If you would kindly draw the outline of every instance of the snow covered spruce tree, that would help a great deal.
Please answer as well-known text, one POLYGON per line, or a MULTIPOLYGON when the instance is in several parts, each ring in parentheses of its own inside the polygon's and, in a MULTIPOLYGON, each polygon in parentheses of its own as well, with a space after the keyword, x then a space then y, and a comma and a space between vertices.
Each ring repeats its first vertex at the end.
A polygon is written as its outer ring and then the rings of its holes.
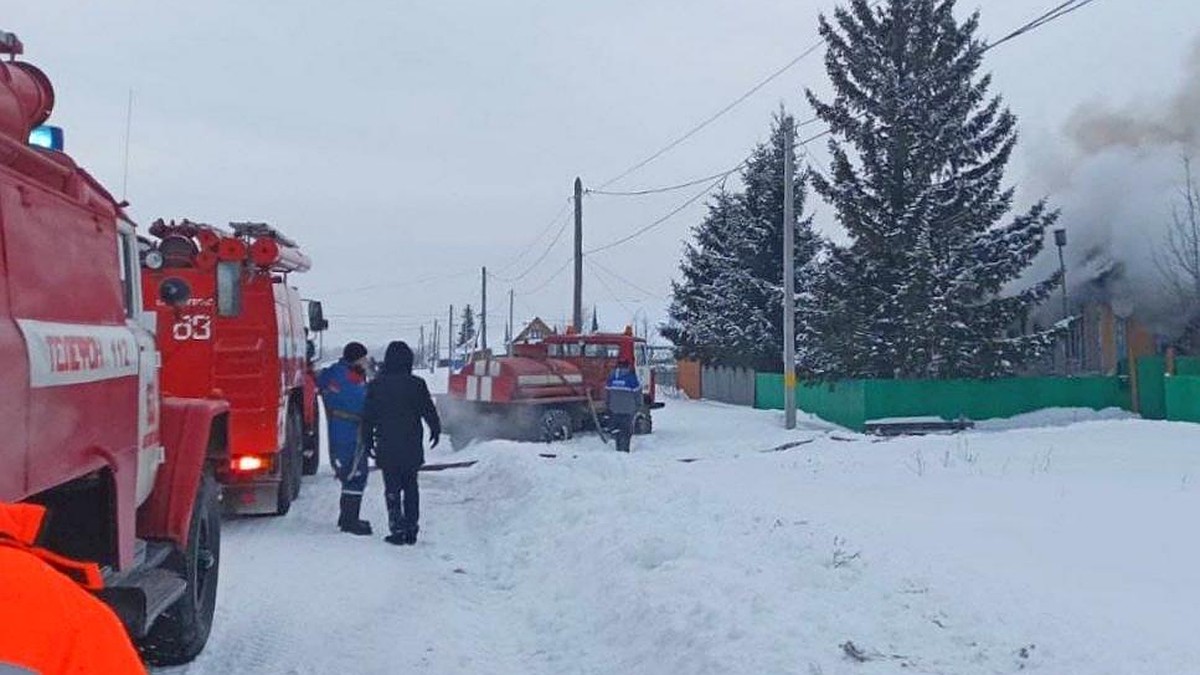
POLYGON ((810 318, 822 372, 827 377, 999 377, 1044 354, 1054 340, 1051 332, 1024 335, 1013 328, 1059 284, 1058 275, 1018 289, 1011 288, 1042 248, 1045 232, 1059 215, 1043 202, 1010 219, 1014 191, 1002 185, 1004 170, 1017 140, 1016 119, 998 97, 989 96, 990 75, 978 75, 986 46, 976 38, 978 13, 960 23, 954 16, 955 0, 888 0, 874 10, 866 0, 855 0, 835 11, 832 22, 822 15, 819 32, 827 40, 826 67, 834 88, 832 101, 823 101, 810 90, 806 93, 819 118, 830 127, 831 174, 810 176, 816 191, 831 204, 850 237, 850 245, 834 247, 816 293, 818 311, 810 318))
MULTIPOLYGON (((739 175, 745 189, 740 192, 720 191, 710 203, 708 215, 694 230, 695 242, 687 244, 681 266, 683 280, 674 283, 669 325, 662 333, 676 345, 679 355, 715 364, 778 370, 782 363, 783 327, 783 290, 782 255, 785 124, 795 124, 792 118, 781 111, 774 119, 770 140, 757 146, 739 175)), ((812 276, 808 268, 822 245, 807 219, 803 219, 805 195, 803 176, 797 171, 794 194, 796 220, 796 287, 799 293, 806 289, 812 276)))
POLYGON ((474 311, 468 303, 463 310, 460 317, 459 330, 457 338, 457 344, 461 347, 473 345, 476 336, 475 317, 474 311))

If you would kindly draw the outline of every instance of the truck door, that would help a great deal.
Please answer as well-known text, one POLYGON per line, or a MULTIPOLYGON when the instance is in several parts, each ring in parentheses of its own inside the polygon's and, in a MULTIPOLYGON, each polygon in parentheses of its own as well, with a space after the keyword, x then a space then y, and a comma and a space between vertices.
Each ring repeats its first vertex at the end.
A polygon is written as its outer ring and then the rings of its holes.
POLYGON ((636 373, 644 395, 650 396, 652 389, 652 370, 650 365, 649 352, 647 345, 643 343, 634 343, 635 363, 636 373))
MULTIPOLYGON (((118 254, 122 296, 126 315, 126 325, 132 333, 137 344, 138 386, 138 448, 137 501, 139 505, 148 497, 153 488, 158 466, 166 459, 159 435, 160 401, 158 353, 154 335, 142 325, 141 317, 143 313, 140 266, 138 259, 136 236, 131 225, 121 222, 118 227, 118 254)), ((156 318, 157 314, 152 311, 145 313, 156 318)))

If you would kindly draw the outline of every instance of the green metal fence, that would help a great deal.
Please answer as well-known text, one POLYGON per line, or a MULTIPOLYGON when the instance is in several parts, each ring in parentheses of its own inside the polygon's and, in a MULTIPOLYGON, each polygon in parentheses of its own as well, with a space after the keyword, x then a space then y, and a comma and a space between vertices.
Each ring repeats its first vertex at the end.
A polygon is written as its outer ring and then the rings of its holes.
MULTIPOLYGON (((816 385, 802 384, 797 387, 797 404, 800 409, 851 429, 862 430, 867 420, 897 417, 921 417, 934 416, 949 420, 963 417, 974 420, 1001 418, 1051 407, 1082 407, 1098 409, 1113 407, 1131 408, 1131 401, 1127 383, 1118 377, 1041 377, 986 380, 858 380, 816 385)), ((765 409, 783 409, 783 376, 776 374, 759 374, 756 386, 756 406, 765 409)))
POLYGON ((1165 399, 1165 359, 1161 356, 1144 356, 1137 359, 1139 415, 1147 419, 1162 420, 1167 418, 1167 413, 1165 399))
POLYGON ((1164 398, 1166 419, 1173 421, 1200 422, 1200 376, 1188 375, 1167 376, 1164 381, 1164 398))

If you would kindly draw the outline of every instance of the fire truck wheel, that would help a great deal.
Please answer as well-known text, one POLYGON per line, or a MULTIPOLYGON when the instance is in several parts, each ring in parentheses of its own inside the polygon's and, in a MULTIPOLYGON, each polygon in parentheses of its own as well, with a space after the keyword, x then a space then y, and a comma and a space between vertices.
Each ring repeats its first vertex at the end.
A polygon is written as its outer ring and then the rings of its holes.
POLYGON ((187 583, 187 590, 174 606, 160 616, 141 645, 148 661, 159 666, 178 665, 192 661, 203 649, 209 636, 215 607, 220 557, 220 533, 221 516, 218 485, 210 472, 206 471, 202 478, 193 510, 186 549, 173 552, 164 564, 166 568, 181 575, 187 583))
POLYGON ((544 410, 540 418, 539 427, 542 441, 549 442, 572 439, 573 434, 573 422, 571 416, 567 411, 555 408, 544 410))
POLYGON ((292 499, 297 499, 301 493, 303 471, 304 467, 303 446, 304 440, 303 435, 303 421, 302 414, 299 409, 294 407, 289 409, 285 437, 285 441, 293 456, 292 499))
POLYGON ((304 450, 302 472, 303 475, 308 476, 315 475, 318 471, 320 464, 320 420, 319 415, 313 415, 313 426, 310 432, 304 434, 304 450))
POLYGON ((653 429, 652 419, 649 413, 643 413, 638 414, 635 418, 634 423, 634 435, 648 435, 652 433, 653 429))
POLYGON ((280 481, 278 490, 276 515, 282 516, 288 514, 292 501, 299 495, 300 477, 302 469, 300 458, 300 440, 296 415, 293 410, 289 409, 286 422, 285 440, 284 447, 280 449, 279 457, 280 463, 280 481))

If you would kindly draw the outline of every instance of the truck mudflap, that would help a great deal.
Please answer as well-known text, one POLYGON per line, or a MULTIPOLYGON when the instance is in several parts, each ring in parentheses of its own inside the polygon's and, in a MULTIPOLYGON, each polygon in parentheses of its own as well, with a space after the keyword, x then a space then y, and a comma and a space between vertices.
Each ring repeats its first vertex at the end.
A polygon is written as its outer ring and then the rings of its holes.
POLYGON ((223 513, 227 515, 279 515, 279 502, 280 478, 251 481, 225 482, 223 487, 224 497, 222 504, 223 513))
POLYGON ((189 526, 198 489, 206 463, 221 466, 228 459, 228 404, 222 400, 206 400, 165 397, 162 402, 160 431, 165 450, 165 462, 158 470, 153 490, 138 512, 138 534, 142 539, 170 541, 181 547, 187 546, 189 526))

